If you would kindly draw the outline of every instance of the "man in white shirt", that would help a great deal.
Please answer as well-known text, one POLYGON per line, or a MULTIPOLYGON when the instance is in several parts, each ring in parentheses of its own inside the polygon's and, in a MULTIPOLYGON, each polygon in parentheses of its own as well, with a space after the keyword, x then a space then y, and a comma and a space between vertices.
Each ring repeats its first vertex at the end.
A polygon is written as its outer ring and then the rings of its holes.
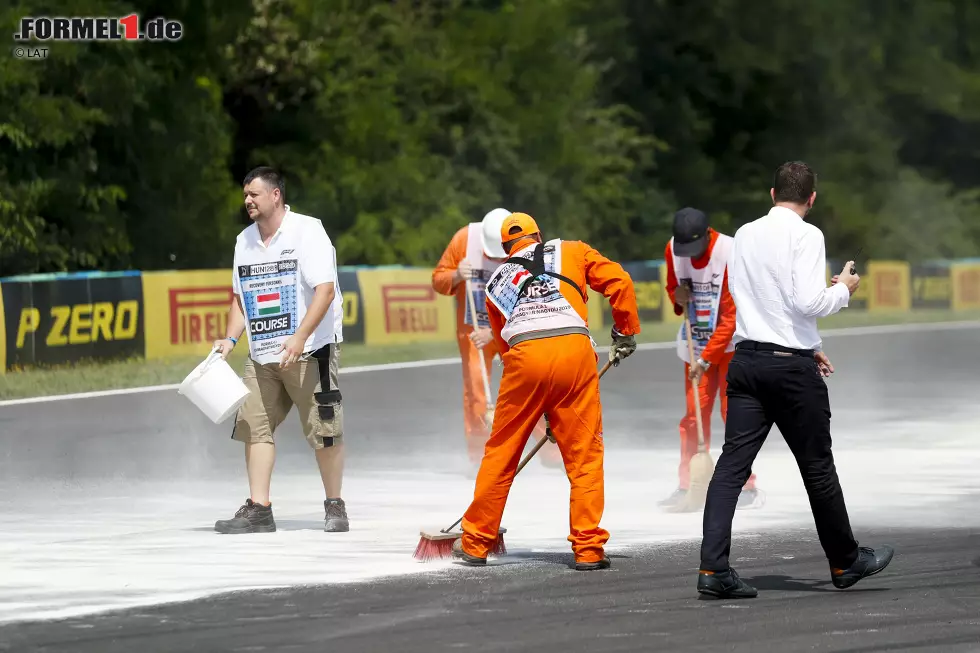
POLYGON ((804 221, 815 200, 816 174, 803 162, 789 162, 777 169, 771 194, 774 205, 767 215, 745 225, 736 232, 728 270, 730 291, 736 306, 735 353, 728 370, 728 413, 724 446, 709 487, 704 512, 700 571, 697 586, 699 593, 724 598, 752 598, 758 594, 729 565, 732 522, 738 498, 756 457, 772 427, 776 424, 796 459, 804 481, 820 542, 829 561, 832 583, 841 590, 886 568, 894 553, 890 547, 859 547, 852 532, 831 449, 829 397, 825 380, 834 370, 822 347, 816 320, 845 308, 860 283, 850 260, 828 289, 825 282, 825 243, 821 229, 804 221))
POLYGON ((275 456, 274 433, 295 404, 305 436, 315 455, 326 495, 324 531, 348 532, 349 523, 341 491, 343 471, 343 412, 338 384, 339 349, 342 339, 342 298, 337 279, 335 250, 319 219, 293 212, 284 200, 284 180, 272 168, 260 167, 250 172, 243 182, 245 207, 254 223, 239 234, 235 247, 233 281, 234 295, 229 312, 226 338, 213 343, 226 359, 244 333, 250 351, 242 378, 251 393, 237 414, 233 438, 244 443, 250 496, 232 519, 216 521, 215 530, 222 533, 275 532, 269 491, 275 456))

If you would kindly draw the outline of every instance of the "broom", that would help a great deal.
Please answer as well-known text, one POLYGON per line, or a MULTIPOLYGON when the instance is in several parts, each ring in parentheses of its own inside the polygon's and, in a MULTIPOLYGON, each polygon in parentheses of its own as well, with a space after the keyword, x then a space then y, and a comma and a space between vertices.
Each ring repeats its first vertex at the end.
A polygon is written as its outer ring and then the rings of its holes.
MULTIPOLYGON (((670 512, 693 512, 701 509, 705 503, 708 486, 713 475, 714 463, 705 445, 699 387, 694 385, 693 379, 696 414, 696 424, 698 436, 698 450, 689 463, 689 489, 684 499, 670 512)), ((685 321, 688 348, 691 368, 697 365, 693 346, 690 312, 690 303, 685 321)))
MULTIPOLYGON (((420 531, 421 537, 413 556, 417 560, 425 562, 431 560, 451 557, 454 542, 463 535, 459 532, 451 532, 463 521, 464 515, 449 527, 436 532, 420 531)), ((521 471, 548 441, 553 439, 547 415, 545 415, 547 432, 548 436, 538 441, 534 447, 523 459, 515 472, 515 477, 521 471)), ((506 528, 500 528, 495 542, 489 553, 493 555, 506 555, 506 548, 503 537, 506 532, 506 528)), ((600 380, 612 365, 612 362, 606 362, 599 374, 600 380)))
MULTIPOLYGON (((480 358, 480 367, 485 393, 487 404, 487 408, 484 417, 484 421, 488 430, 492 429, 495 407, 491 394, 488 375, 483 357, 483 353, 481 349, 477 348, 477 352, 480 358)), ((471 320, 475 329, 479 328, 477 313, 471 283, 468 278, 465 283, 469 301, 470 313, 471 320)))

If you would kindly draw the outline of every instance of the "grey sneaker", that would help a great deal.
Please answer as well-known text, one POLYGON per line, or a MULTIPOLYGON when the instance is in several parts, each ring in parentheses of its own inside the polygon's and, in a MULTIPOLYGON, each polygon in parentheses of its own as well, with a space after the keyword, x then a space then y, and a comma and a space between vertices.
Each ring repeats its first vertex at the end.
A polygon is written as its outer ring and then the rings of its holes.
POLYGON ((678 488, 669 496, 658 502, 658 505, 665 508, 672 508, 677 506, 686 500, 686 496, 688 491, 687 489, 678 488))
POLYGON ((227 534, 262 533, 275 532, 276 528, 271 506, 265 506, 255 503, 249 498, 245 503, 236 513, 234 518, 226 520, 218 520, 215 524, 215 530, 220 533, 227 534))
POLYGON ((324 501, 325 515, 325 519, 324 532, 349 532, 349 522, 344 501, 341 499, 328 499, 324 501))

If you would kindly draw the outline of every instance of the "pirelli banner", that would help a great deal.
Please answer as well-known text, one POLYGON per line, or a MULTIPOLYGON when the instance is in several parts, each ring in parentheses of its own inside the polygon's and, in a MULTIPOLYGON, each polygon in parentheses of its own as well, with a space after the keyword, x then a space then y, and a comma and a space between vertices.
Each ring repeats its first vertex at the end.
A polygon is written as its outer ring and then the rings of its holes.
POLYGON ((360 269, 357 274, 364 310, 364 340, 368 345, 442 341, 453 340, 456 330, 456 310, 453 298, 436 293, 432 285, 432 269, 392 267, 390 268, 360 269))
POLYGON ((869 261, 868 268, 869 284, 867 306, 869 311, 884 311, 899 312, 911 310, 911 283, 910 264, 903 261, 869 261))
POLYGON ((4 371, 39 365, 51 366, 93 359, 118 359, 144 356, 144 317, 142 307, 142 290, 139 272, 110 273, 80 274, 61 277, 39 275, 3 281, 0 285, 0 338, 3 346, 0 352, 0 368, 4 371))
POLYGON ((951 301, 952 309, 958 311, 973 311, 980 310, 980 261, 972 261, 970 262, 959 262, 952 264, 950 268, 951 284, 951 301))
MULTIPOLYGON (((228 310, 233 299, 231 269, 190 271, 93 273, 17 277, 0 280, 0 373, 31 366, 59 365, 93 359, 107 360, 143 356, 154 359, 206 355, 213 341, 225 336, 228 310)), ((458 313, 454 298, 440 295, 432 288, 431 268, 393 266, 389 268, 340 268, 338 272, 343 301, 344 342, 381 346, 454 340, 458 313)), ((903 261, 858 261, 862 282, 860 291, 851 299, 849 311, 899 313, 912 310, 980 311, 980 260, 942 261, 911 264, 903 261)), ((675 315, 664 287, 666 275, 664 260, 624 263, 634 283, 642 323, 680 322, 682 317, 675 315)), ((595 339, 605 335, 613 320, 607 299, 590 290, 589 321, 595 339)), ((843 262, 827 261, 827 279, 838 272, 843 262)))
MULTIPOLYGON (((143 274, 143 294, 146 310, 146 358, 166 358, 184 355, 207 355, 214 340, 223 338, 226 332, 228 311, 234 298, 232 287, 232 269, 162 272, 147 272, 143 274)), ((364 342, 364 325, 357 274, 345 268, 338 270, 339 282, 344 302, 343 334, 345 342, 364 342)))

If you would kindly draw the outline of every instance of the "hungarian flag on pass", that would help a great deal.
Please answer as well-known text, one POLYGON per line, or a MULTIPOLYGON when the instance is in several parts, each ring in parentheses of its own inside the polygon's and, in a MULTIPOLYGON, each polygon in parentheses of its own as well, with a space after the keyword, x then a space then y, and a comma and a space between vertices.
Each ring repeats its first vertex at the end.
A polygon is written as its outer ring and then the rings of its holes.
POLYGON ((521 281, 526 277, 530 275, 530 271, 525 268, 517 272, 514 276, 511 281, 511 285, 515 286, 519 286, 521 281))
POLYGON ((281 313, 280 302, 280 292, 261 294, 256 297, 256 302, 259 315, 267 315, 281 313))
POLYGON ((710 309, 705 310, 696 310, 696 317, 698 326, 702 326, 706 327, 709 326, 709 322, 711 313, 710 309))

